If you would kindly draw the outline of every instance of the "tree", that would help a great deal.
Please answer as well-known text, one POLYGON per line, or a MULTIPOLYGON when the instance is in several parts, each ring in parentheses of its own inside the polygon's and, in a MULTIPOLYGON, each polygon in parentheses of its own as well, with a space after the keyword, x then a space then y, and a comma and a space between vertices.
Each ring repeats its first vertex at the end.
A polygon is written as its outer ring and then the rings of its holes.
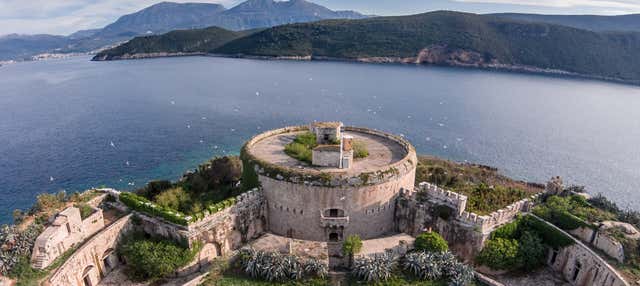
POLYGON ((516 269, 519 265, 518 253, 519 245, 517 241, 513 239, 496 238, 488 241, 485 246, 479 254, 477 258, 479 263, 483 264, 497 270, 511 270, 516 269))
POLYGON ((435 232, 426 232, 419 235, 416 239, 414 243, 415 249, 419 251, 434 252, 444 252, 448 250, 448 245, 446 240, 442 236, 435 232))
POLYGON ((348 256, 349 258, 349 266, 350 268, 353 263, 353 259, 354 255, 360 252, 363 244, 361 238, 357 235, 351 235, 347 237, 347 239, 343 242, 342 249, 343 255, 348 256))
POLYGON ((519 266, 523 269, 533 269, 538 267, 544 262, 546 251, 546 247, 542 243, 542 239, 536 234, 530 231, 526 231, 520 238, 519 243, 518 255, 519 259, 519 266))

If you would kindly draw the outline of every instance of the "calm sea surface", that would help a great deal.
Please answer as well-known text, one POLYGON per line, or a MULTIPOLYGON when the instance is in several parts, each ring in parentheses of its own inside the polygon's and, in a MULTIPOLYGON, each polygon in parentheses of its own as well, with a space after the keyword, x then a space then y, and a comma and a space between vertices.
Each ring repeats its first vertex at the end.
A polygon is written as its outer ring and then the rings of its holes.
POLYGON ((507 175, 526 180, 543 182, 553 175, 561 175, 570 183, 586 185, 592 193, 602 192, 624 206, 640 208, 640 88, 604 82, 447 68, 317 62, 266 61, 197 57, 91 63, 86 56, 67 60, 25 63, 0 67, 0 223, 10 223, 12 209, 29 208, 38 192, 79 191, 95 186, 105 185, 123 189, 138 188, 150 179, 175 179, 186 170, 213 156, 238 153, 241 144, 255 133, 285 125, 303 124, 313 120, 341 120, 347 124, 371 127, 404 135, 424 154, 431 154, 459 161, 477 162, 498 167, 507 175))

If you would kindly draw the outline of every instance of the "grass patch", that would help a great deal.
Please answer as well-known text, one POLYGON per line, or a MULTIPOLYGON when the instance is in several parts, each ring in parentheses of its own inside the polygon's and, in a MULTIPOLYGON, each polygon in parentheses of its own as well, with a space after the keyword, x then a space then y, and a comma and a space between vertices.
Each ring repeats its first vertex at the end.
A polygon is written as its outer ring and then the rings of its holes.
POLYGON ((312 162, 312 149, 317 146, 316 135, 310 132, 304 132, 296 137, 293 141, 285 146, 284 152, 288 155, 298 160, 311 164, 312 162))
POLYGON ((547 197, 544 203, 535 207, 533 212, 540 217, 565 230, 572 230, 581 227, 594 227, 594 223, 609 220, 616 220, 616 215, 610 212, 593 207, 584 197, 577 195, 572 195, 564 197, 555 195, 547 197))
POLYGON ((78 208, 80 212, 81 218, 83 220, 90 216, 90 215, 94 213, 94 209, 90 206, 84 203, 80 203, 82 204, 77 204, 74 206, 78 208))
POLYGON ((352 145, 354 152, 354 158, 358 159, 363 158, 365 158, 369 156, 369 152, 366 145, 363 141, 358 140, 354 140, 352 144, 352 145))

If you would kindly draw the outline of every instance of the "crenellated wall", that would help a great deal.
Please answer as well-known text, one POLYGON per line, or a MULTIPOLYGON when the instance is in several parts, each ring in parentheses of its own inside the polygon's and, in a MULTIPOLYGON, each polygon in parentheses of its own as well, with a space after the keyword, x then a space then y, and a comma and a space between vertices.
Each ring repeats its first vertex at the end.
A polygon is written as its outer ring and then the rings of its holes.
POLYGON ((434 230, 441 234, 449 243, 452 250, 465 259, 472 259, 482 248, 490 233, 498 227, 514 220, 517 215, 530 210, 540 193, 513 203, 504 208, 487 215, 480 215, 466 211, 466 203, 468 198, 464 195, 449 191, 432 184, 424 182, 419 184, 415 190, 403 192, 398 200, 398 205, 395 216, 395 223, 398 231, 407 233, 415 236, 427 230, 434 230), (442 215, 442 205, 451 209, 451 214, 442 215))
POLYGON ((240 247, 249 241, 262 235, 266 228, 265 202, 261 191, 251 190, 238 196, 236 204, 213 214, 208 215, 199 221, 183 226, 167 222, 159 218, 149 216, 141 213, 136 213, 140 218, 139 228, 147 233, 168 238, 191 246, 198 242, 204 245, 198 259, 199 263, 206 263, 215 257, 228 255, 234 250, 240 247))

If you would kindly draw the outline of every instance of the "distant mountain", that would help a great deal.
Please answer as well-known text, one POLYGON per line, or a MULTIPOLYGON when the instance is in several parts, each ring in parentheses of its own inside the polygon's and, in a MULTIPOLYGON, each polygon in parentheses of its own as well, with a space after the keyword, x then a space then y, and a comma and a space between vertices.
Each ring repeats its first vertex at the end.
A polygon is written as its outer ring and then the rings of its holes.
POLYGON ((217 4, 195 3, 181 3, 163 2, 151 6, 135 13, 122 16, 113 23, 108 25, 93 35, 98 37, 131 36, 146 34, 157 34, 179 29, 188 29, 205 27, 208 23, 222 12, 226 10, 222 5, 217 4))
POLYGON ((13 34, 0 37, 0 60, 11 60, 27 58, 35 54, 49 52, 67 45, 72 41, 68 38, 63 36, 45 35, 47 34, 39 35, 24 35, 13 34))
POLYGON ((188 51, 236 56, 280 57, 314 59, 341 59, 372 62, 391 62, 446 65, 515 70, 533 72, 555 72, 640 83, 640 33, 631 32, 601 33, 552 24, 526 22, 499 17, 455 12, 442 11, 409 16, 391 17, 380 17, 357 20, 328 20, 310 23, 283 25, 259 31, 238 38, 218 47, 203 45, 211 39, 206 35, 199 36, 192 34, 183 42, 178 43, 169 39, 167 35, 157 37, 151 47, 139 37, 127 43, 128 48, 120 47, 97 54, 94 60, 105 60, 131 57, 137 53, 186 51, 170 47, 189 47, 188 51))
POLYGON ((66 37, 48 35, 26 36, 22 38, 8 37, 0 47, 0 60, 7 59, 25 59, 39 53, 55 51, 63 53, 70 52, 87 52, 129 40, 135 36, 165 33, 169 31, 202 28, 213 26, 217 26, 236 31, 249 29, 269 27, 283 24, 316 21, 326 19, 354 19, 367 17, 354 11, 334 11, 319 5, 303 0, 280 1, 268 0, 250 0, 228 10, 219 4, 197 3, 183 3, 161 2, 134 13, 122 16, 113 23, 108 25, 101 29, 81 30, 66 37))
POLYGON ((636 31, 640 32, 640 14, 635 14, 615 16, 580 15, 551 15, 529 14, 507 13, 501 14, 493 14, 491 15, 517 20, 536 22, 541 22, 553 24, 563 25, 575 28, 601 32, 604 31, 636 31))

